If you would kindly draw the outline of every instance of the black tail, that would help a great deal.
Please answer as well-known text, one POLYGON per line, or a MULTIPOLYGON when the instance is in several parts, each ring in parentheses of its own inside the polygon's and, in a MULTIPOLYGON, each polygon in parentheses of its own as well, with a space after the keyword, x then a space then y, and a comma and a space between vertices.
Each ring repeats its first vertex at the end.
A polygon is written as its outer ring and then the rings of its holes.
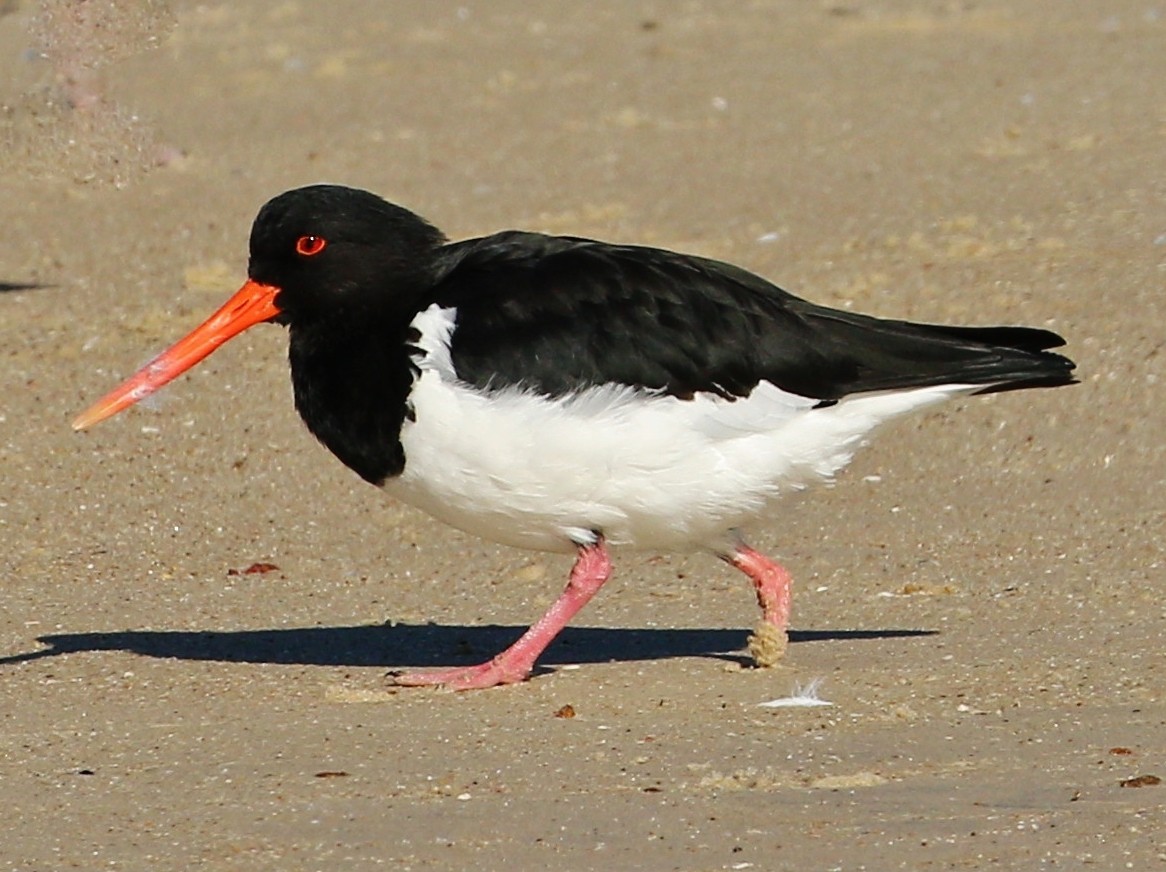
POLYGON ((1073 360, 1048 350, 1065 345, 1064 338, 1050 331, 1024 327, 958 327, 879 319, 852 313, 816 307, 801 314, 818 329, 819 337, 828 337, 838 358, 849 359, 851 378, 840 385, 842 394, 949 384, 983 385, 980 394, 1035 387, 1053 387, 1075 383, 1073 360))
POLYGON ((1002 327, 938 327, 932 328, 953 337, 983 346, 1000 357, 999 377, 1006 380, 988 385, 977 393, 981 394, 1036 387, 1053 387, 1078 383, 1072 374, 1076 363, 1067 357, 1047 350, 1064 346, 1066 341, 1055 332, 1034 328, 1006 326, 1002 327))

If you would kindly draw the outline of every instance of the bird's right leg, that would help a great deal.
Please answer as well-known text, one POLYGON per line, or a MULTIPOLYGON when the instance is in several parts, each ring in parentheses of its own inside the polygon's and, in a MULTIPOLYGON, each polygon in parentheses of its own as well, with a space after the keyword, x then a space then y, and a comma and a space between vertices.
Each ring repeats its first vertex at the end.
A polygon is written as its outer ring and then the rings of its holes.
POLYGON ((747 575, 753 583, 762 616, 748 640, 749 652, 758 666, 773 666, 783 657, 788 643, 788 626, 791 607, 791 577, 786 568, 741 541, 731 553, 720 555, 724 560, 747 575))

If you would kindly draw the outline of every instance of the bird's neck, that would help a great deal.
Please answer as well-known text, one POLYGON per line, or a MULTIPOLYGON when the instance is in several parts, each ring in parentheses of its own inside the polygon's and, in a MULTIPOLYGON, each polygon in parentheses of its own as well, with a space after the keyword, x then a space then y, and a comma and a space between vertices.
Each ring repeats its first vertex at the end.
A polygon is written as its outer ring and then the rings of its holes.
POLYGON ((369 482, 378 485, 403 471, 405 460, 400 438, 401 429, 408 412, 408 396, 414 374, 406 343, 407 325, 388 324, 372 317, 359 323, 291 325, 289 352, 296 409, 312 433, 344 463, 369 482))

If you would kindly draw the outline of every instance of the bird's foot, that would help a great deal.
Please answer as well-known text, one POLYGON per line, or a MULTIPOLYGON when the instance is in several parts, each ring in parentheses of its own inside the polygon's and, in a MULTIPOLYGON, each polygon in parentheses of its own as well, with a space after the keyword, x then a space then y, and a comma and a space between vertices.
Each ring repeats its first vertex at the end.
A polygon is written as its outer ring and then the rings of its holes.
POLYGON ((757 666, 768 667, 776 665, 784 656, 788 643, 787 629, 789 620, 791 593, 791 579, 789 573, 778 563, 740 542, 735 552, 724 556, 725 560, 746 574, 753 583, 762 616, 748 640, 748 650, 757 666))
POLYGON ((749 653, 758 667, 771 667, 775 665, 784 657, 788 644, 788 635, 784 630, 762 619, 757 625, 749 636, 747 644, 749 653))
POLYGON ((469 667, 455 667, 447 669, 407 672, 390 676, 391 683, 400 686, 439 686, 458 691, 483 689, 500 685, 518 683, 526 679, 531 672, 531 668, 508 663, 497 657, 489 661, 469 667))
POLYGON ((409 672, 392 677, 396 685, 410 686, 440 685, 455 690, 473 690, 521 682, 529 676, 538 657, 567 623, 589 600, 607 580, 611 572, 611 562, 601 536, 596 535, 594 542, 580 545, 578 555, 565 590, 542 618, 532 626, 511 646, 489 661, 473 666, 431 671, 409 672))

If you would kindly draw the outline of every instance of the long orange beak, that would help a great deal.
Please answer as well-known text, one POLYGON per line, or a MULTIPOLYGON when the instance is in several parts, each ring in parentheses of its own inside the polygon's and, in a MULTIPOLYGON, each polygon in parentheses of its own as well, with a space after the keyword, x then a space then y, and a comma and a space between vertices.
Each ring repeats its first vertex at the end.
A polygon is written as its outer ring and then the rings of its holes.
POLYGON ((224 305, 199 326, 81 414, 72 423, 74 430, 83 430, 96 424, 144 398, 205 358, 228 340, 255 324, 270 320, 281 313, 273 301, 280 288, 248 280, 224 305))

